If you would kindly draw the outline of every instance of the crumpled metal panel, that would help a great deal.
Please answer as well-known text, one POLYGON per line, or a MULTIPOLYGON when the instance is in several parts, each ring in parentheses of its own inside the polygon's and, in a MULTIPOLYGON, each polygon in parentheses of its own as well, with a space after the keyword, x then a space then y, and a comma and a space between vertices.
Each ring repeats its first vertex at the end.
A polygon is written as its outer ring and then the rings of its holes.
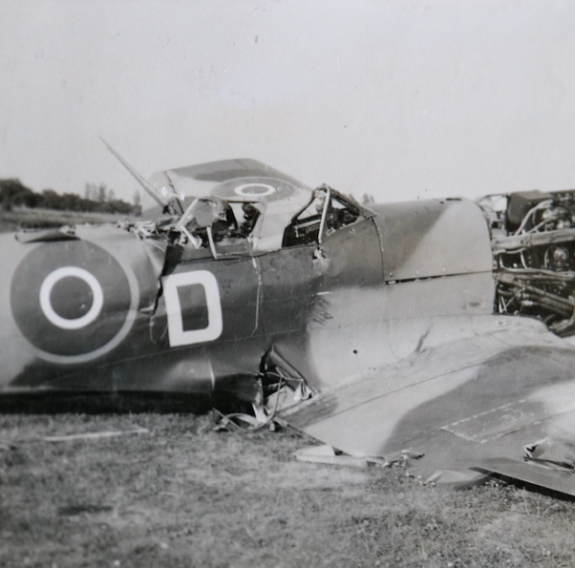
POLYGON ((431 200, 371 206, 373 210, 379 214, 375 219, 379 229, 384 253, 385 281, 395 281, 488 271, 492 269, 492 257, 489 232, 486 220, 482 211, 474 202, 463 199, 447 199, 445 200, 431 200))

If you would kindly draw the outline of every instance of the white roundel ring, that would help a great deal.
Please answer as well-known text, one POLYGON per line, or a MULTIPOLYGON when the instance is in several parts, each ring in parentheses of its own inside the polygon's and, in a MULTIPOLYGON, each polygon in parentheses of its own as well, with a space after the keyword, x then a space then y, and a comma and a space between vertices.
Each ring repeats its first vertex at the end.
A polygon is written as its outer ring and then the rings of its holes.
POLYGON ((104 296, 102 287, 96 278, 88 271, 78 267, 66 266, 57 269, 50 273, 44 280, 41 286, 39 295, 41 310, 49 321, 56 326, 62 329, 73 330, 85 327, 96 320, 102 309, 104 302, 104 296), (78 318, 70 319, 60 316, 53 308, 51 301, 51 294, 54 287, 60 280, 71 277, 83 280, 89 287, 93 296, 92 304, 88 312, 78 318))
POLYGON ((245 197, 261 197, 271 195, 277 191, 275 187, 269 184, 256 182, 252 182, 239 185, 234 188, 234 192, 238 195, 245 197))
POLYGON ((23 336, 34 349, 38 358, 57 364, 77 364, 93 360, 106 354, 119 346, 130 332, 137 316, 140 299, 139 285, 129 263, 125 262, 125 255, 118 257, 113 252, 86 240, 77 239, 68 241, 46 241, 29 250, 14 272, 10 286, 10 306, 15 322, 23 336))

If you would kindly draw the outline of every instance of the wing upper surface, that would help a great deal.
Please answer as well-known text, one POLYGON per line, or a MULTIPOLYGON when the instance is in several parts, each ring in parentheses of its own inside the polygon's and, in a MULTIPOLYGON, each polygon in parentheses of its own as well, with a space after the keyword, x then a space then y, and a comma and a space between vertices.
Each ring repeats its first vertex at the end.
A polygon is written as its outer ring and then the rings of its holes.
MULTIPOLYGON (((392 365, 384 366, 360 379, 331 390, 326 390, 307 402, 283 411, 282 416, 293 426, 338 449, 354 456, 395 456, 408 449, 424 456, 416 462, 419 469, 425 476, 439 470, 462 469, 477 466, 495 472, 492 460, 503 459, 521 463, 525 455, 524 447, 538 440, 555 436, 559 432, 564 440, 575 443, 575 350, 563 340, 551 335, 544 326, 530 320, 491 317, 484 318, 480 329, 475 323, 473 333, 463 334, 463 338, 417 351, 392 365)), ((575 476, 568 483, 562 470, 560 487, 563 492, 566 484, 575 494, 575 476)), ((553 478, 552 472, 535 478, 544 480, 553 478)), ((518 467, 509 467, 511 478, 518 467)))

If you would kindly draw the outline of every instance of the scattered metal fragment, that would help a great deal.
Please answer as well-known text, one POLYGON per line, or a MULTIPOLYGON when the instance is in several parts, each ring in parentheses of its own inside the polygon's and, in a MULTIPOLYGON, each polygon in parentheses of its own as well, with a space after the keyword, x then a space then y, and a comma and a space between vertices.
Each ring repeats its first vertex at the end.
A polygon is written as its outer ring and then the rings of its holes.
POLYGON ((73 504, 75 505, 70 505, 58 508, 58 515, 65 516, 75 516, 86 513, 87 514, 94 514, 105 513, 113 511, 113 507, 107 505, 85 504, 73 504))
POLYGON ((551 468, 559 468, 569 470, 575 470, 575 443, 561 440, 554 440, 548 437, 547 438, 525 446, 525 460, 547 466, 551 468))
POLYGON ((373 457, 357 457, 344 454, 341 452, 336 452, 332 446, 328 445, 320 445, 302 448, 296 451, 294 455, 298 461, 312 463, 318 463, 342 466, 365 467, 372 465, 378 465, 383 467, 387 467, 391 464, 385 458, 373 457))
POLYGON ((312 463, 319 463, 324 464, 345 466, 364 467, 368 467, 368 462, 365 458, 359 457, 360 458, 342 454, 337 455, 332 446, 326 445, 319 446, 306 447, 296 451, 294 455, 298 461, 312 463))
POLYGON ((84 440, 96 440, 117 437, 126 435, 143 434, 147 434, 151 432, 148 429, 140 427, 135 427, 125 430, 118 430, 95 432, 90 432, 74 434, 51 436, 42 437, 40 440, 46 442, 62 442, 84 440))

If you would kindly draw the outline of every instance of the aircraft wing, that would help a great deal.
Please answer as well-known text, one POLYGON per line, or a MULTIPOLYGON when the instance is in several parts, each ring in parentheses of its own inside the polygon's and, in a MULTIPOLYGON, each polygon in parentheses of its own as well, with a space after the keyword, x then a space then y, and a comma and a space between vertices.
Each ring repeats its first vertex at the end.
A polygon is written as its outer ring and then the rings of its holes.
POLYGON ((575 464, 575 406, 575 351, 566 341, 551 335, 542 324, 531 320, 492 317, 468 322, 461 339, 418 349, 392 365, 381 367, 367 375, 283 411, 281 417, 298 429, 341 451, 356 457, 382 457, 388 462, 412 456, 421 456, 409 460, 413 473, 430 480, 473 479, 472 467, 575 495, 575 476, 571 470, 575 464))

